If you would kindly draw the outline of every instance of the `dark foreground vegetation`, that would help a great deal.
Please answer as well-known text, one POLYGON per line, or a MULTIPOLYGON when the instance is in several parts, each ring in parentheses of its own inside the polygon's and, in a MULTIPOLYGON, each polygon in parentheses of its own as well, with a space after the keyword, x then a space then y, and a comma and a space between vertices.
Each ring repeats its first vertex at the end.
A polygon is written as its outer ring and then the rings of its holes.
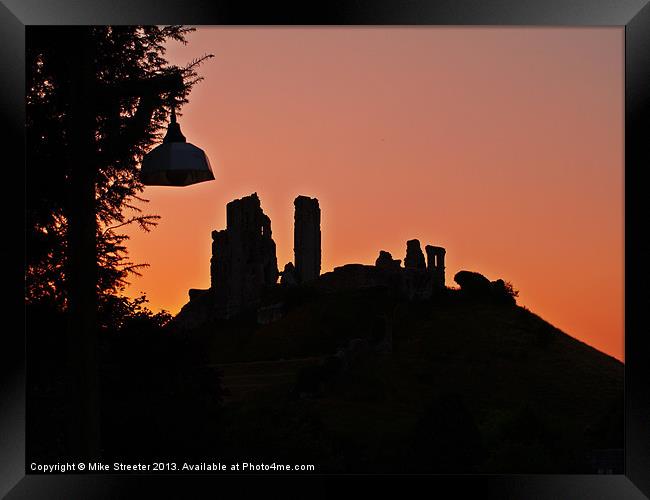
MULTIPOLYGON (((306 289, 287 295, 282 319, 265 325, 258 324, 254 315, 213 323, 193 331, 179 331, 163 317, 142 312, 101 331, 102 441, 106 460, 184 460, 245 461, 315 464, 318 472, 597 473, 601 451, 623 448, 623 364, 565 334, 526 309, 503 301, 487 300, 447 289, 429 301, 417 303, 396 300, 380 287, 331 293, 306 289)), ((40 460, 59 460, 65 456, 65 401, 68 388, 65 379, 65 318, 59 313, 33 307, 28 310, 29 405, 28 410, 28 456, 40 460)))

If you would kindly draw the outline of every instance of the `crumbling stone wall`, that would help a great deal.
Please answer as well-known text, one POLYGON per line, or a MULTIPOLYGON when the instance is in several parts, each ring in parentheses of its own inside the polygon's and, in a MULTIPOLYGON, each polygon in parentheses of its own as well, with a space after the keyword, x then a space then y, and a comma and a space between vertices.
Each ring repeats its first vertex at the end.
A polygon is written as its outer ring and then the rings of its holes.
POLYGON ((404 260, 404 264, 405 268, 410 269, 425 269, 426 267, 424 255, 421 249, 419 240, 415 239, 407 240, 406 256, 404 260))
POLYGON ((426 245, 425 249, 427 256, 427 270, 434 275, 434 282, 436 286, 443 287, 445 286, 445 256, 446 252, 445 248, 430 245, 426 245))
MULTIPOLYGON (((282 314, 282 301, 276 298, 268 299, 274 291, 267 288, 277 283, 279 275, 276 254, 276 246, 272 237, 271 220, 263 212, 257 193, 227 203, 226 229, 212 232, 211 285, 208 290, 189 290, 190 300, 175 319, 177 324, 196 325, 215 317, 227 318, 244 311, 258 309, 258 322, 264 323, 277 320, 282 314)), ((380 286, 408 300, 426 300, 445 287, 445 248, 426 245, 426 261, 418 239, 407 240, 404 266, 388 252, 381 250, 374 266, 351 264, 339 267, 321 277, 321 250, 320 207, 317 199, 299 195, 294 201, 294 263, 288 263, 283 269, 281 282, 285 291, 287 287, 299 287, 301 283, 316 281, 312 286, 328 289, 344 289, 380 286)), ((505 283, 497 283, 502 296, 511 295, 505 283)))
POLYGON ((381 250, 378 257, 375 262, 375 266, 382 269, 393 271, 399 271, 401 268, 401 260, 397 259, 393 259, 391 254, 389 252, 381 250))
POLYGON ((321 265, 321 244, 320 211, 319 203, 317 199, 304 196, 298 196, 294 201, 295 210, 294 217, 294 255, 296 276, 299 282, 303 283, 317 279, 320 275, 321 265))
POLYGON ((275 243, 272 238, 271 221, 263 212, 258 196, 255 194, 235 200, 227 204, 227 222, 225 230, 213 231, 212 235, 213 239, 211 265, 211 288, 215 295, 216 308, 223 311, 222 315, 226 317, 258 304, 263 287, 277 283, 278 273, 275 243))

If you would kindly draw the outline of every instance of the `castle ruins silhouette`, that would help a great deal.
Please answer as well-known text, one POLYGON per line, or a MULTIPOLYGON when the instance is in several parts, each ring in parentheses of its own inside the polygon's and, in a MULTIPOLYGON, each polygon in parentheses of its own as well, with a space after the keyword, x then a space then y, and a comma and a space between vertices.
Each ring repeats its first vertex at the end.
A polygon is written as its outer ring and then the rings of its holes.
POLYGON ((278 269, 275 243, 272 237, 271 220, 263 211, 257 192, 229 202, 226 207, 226 229, 212 231, 212 255, 210 263, 210 288, 206 290, 189 289, 190 302, 184 306, 176 319, 178 323, 193 327, 211 318, 227 319, 247 311, 257 311, 259 322, 266 323, 281 318, 282 301, 275 292, 296 287, 311 287, 324 290, 355 289, 376 286, 384 286, 401 297, 411 300, 426 300, 445 287, 445 248, 426 244, 426 258, 417 239, 407 241, 403 268, 401 260, 393 258, 389 252, 381 250, 374 265, 348 264, 321 275, 321 210, 317 199, 300 195, 294 201, 294 261, 286 264, 281 273, 278 269))

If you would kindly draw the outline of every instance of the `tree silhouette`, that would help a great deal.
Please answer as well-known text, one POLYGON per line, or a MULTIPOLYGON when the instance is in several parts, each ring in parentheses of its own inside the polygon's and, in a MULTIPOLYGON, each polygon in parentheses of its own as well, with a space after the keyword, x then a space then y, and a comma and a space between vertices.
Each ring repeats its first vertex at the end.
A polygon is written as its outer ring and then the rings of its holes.
POLYGON ((126 277, 139 268, 128 260, 124 235, 116 231, 125 224, 136 223, 146 230, 155 224, 155 217, 140 214, 134 204, 143 188, 138 179, 138 166, 143 155, 158 137, 172 102, 184 104, 194 84, 200 80, 195 70, 204 57, 182 68, 170 65, 164 57, 166 40, 184 41, 190 29, 182 27, 120 26, 87 26, 83 27, 28 27, 26 35, 27 96, 26 241, 26 297, 28 302, 49 301, 66 310, 68 317, 68 361, 71 391, 69 416, 71 450, 79 457, 95 458, 100 457, 96 347, 98 296, 117 292, 124 286, 126 277))
POLYGON ((127 237, 118 231, 128 224, 136 224, 146 232, 156 224, 157 216, 143 214, 136 202, 147 202, 139 196, 143 188, 138 177, 138 166, 143 155, 160 137, 160 132, 168 117, 171 95, 178 104, 185 103, 192 86, 200 80, 195 70, 205 57, 191 62, 184 68, 169 65, 165 57, 165 41, 172 40, 186 42, 185 35, 193 29, 183 27, 99 26, 90 28, 32 27, 27 28, 27 194, 27 251, 26 290, 28 302, 49 301, 64 309, 66 305, 66 258, 68 250, 68 224, 75 199, 71 179, 74 157, 80 142, 86 142, 83 168, 92 174, 95 187, 96 248, 98 268, 97 283, 99 293, 118 293, 127 283, 127 276, 147 264, 134 264, 129 261, 125 244, 127 237), (80 81, 85 74, 88 84, 83 101, 79 102, 80 81), (86 118, 84 137, 75 132, 80 122, 79 109, 86 118))

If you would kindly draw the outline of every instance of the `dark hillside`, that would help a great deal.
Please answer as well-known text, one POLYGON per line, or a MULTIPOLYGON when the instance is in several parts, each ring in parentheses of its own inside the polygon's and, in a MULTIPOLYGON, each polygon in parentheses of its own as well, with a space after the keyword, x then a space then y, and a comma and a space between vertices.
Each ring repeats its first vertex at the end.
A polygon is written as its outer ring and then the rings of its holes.
MULTIPOLYGON (((198 460, 210 455, 221 461, 314 464, 319 472, 591 473, 611 469, 612 456, 617 468, 623 440, 623 364, 564 333, 523 307, 464 295, 461 291, 445 289, 424 301, 409 301, 379 285, 362 288, 314 286, 281 290, 279 286, 265 298, 282 307, 278 319, 260 324, 256 313, 208 323, 198 329, 181 331, 157 326, 153 318, 134 320, 118 330, 102 332, 102 413, 106 455, 126 460, 180 455, 198 460)), ((49 458, 66 453, 62 445, 67 384, 62 368, 65 364, 65 318, 46 311, 30 311, 28 350, 30 456, 49 458)))
POLYGON ((210 362, 223 366, 225 387, 232 392, 226 412, 232 418, 228 428, 233 456, 243 451, 278 460, 286 450, 295 461, 300 440, 310 439, 312 449, 305 456, 328 470, 354 471, 547 472, 593 472, 590 460, 593 450, 622 447, 623 364, 562 332, 523 307, 467 298, 456 290, 446 290, 426 302, 410 302, 396 298, 381 286, 358 289, 321 290, 315 287, 287 297, 283 318, 261 326, 251 316, 213 324, 187 335, 204 343, 210 362), (309 436, 291 432, 291 427, 307 419, 309 436), (248 432, 261 425, 256 434, 248 432), (392 336, 392 347, 385 341, 392 336))

